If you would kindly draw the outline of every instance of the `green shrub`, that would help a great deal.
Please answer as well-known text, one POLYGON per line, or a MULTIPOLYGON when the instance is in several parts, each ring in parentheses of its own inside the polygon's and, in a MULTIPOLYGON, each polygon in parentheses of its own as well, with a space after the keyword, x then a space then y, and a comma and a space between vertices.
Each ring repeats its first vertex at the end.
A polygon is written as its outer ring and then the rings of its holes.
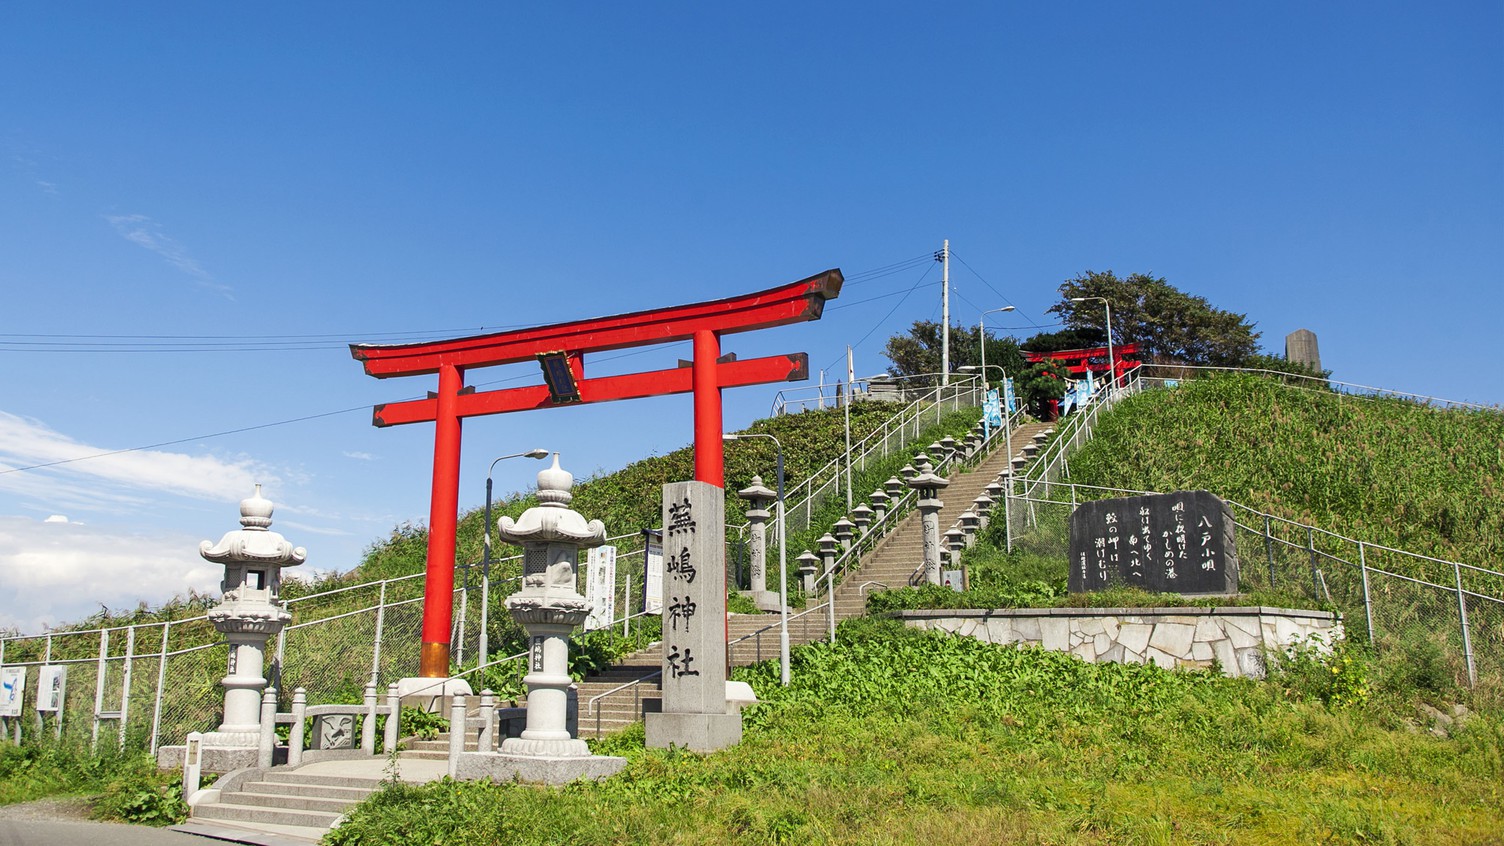
POLYGON ((168 826, 187 819, 189 809, 184 799, 181 772, 165 773, 154 769, 154 763, 148 760, 145 766, 133 769, 107 784, 94 806, 91 816, 97 819, 155 826, 168 826))
POLYGON ((1292 698, 1315 700, 1334 707, 1360 706, 1367 702, 1370 694, 1368 663, 1360 651, 1342 639, 1332 641, 1320 635, 1313 635, 1290 644, 1283 652, 1270 653, 1266 658, 1267 680, 1292 698))

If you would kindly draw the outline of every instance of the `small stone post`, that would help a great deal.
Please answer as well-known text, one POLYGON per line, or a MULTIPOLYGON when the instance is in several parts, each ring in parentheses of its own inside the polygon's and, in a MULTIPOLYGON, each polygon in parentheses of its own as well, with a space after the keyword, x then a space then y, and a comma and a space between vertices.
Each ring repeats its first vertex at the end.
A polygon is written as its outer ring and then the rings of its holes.
POLYGON ((918 466, 918 473, 908 482, 909 486, 917 491, 923 531, 923 561, 926 581, 930 584, 942 585, 941 542, 939 524, 939 512, 945 504, 939 499, 939 492, 948 485, 949 481, 935 474, 927 458, 920 456, 922 460, 918 466))
POLYGON ((779 607, 779 595, 767 589, 767 523, 772 515, 767 506, 777 498, 776 492, 766 487, 760 476, 754 476, 750 485, 737 493, 739 497, 748 501, 749 509, 746 514, 750 526, 749 539, 749 551, 751 575, 750 595, 757 607, 764 611, 777 611, 779 607))
POLYGON ((869 498, 872 510, 874 523, 881 522, 886 514, 889 503, 891 499, 890 495, 883 489, 879 489, 872 492, 869 498))

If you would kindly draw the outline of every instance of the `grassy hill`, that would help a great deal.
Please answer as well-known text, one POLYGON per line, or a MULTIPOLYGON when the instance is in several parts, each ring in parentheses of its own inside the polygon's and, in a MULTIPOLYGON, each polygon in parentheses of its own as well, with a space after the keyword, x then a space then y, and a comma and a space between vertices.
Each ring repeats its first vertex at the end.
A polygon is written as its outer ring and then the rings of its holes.
POLYGON ((1185 382, 1175 389, 1146 391, 1123 402, 1100 422, 1092 438, 1071 460, 1071 480, 1087 484, 1160 491, 1201 488, 1267 513, 1337 531, 1359 540, 1496 569, 1504 569, 1504 413, 1437 408, 1405 400, 1359 397, 1289 386, 1257 376, 1231 375, 1185 382))
POLYGON ((1068 655, 984 644, 969 639, 917 633, 884 620, 843 624, 837 647, 818 644, 796 650, 791 688, 780 688, 773 663, 738 672, 766 701, 747 714, 742 744, 707 757, 643 748, 640 728, 601 744, 602 751, 629 757, 628 769, 614 779, 553 789, 514 784, 439 782, 417 788, 395 785, 358 809, 326 840, 337 846, 413 842, 436 844, 817 843, 844 844, 985 843, 1304 843, 1483 844, 1504 842, 1504 731, 1497 720, 1477 716, 1450 738, 1414 733, 1365 709, 1322 700, 1306 686, 1234 680, 1206 673, 1170 673, 1151 666, 1088 665, 1068 655))

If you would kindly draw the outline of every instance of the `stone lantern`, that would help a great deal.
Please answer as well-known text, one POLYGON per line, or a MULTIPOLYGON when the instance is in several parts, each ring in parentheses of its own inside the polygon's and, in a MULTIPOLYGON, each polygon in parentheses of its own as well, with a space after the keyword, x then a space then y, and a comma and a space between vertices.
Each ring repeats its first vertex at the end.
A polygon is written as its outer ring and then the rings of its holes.
POLYGON ((498 522, 498 538, 523 548, 523 576, 520 590, 506 599, 506 608, 529 635, 529 674, 523 679, 528 688, 526 727, 519 737, 506 739, 500 748, 503 755, 543 758, 581 758, 591 756, 586 741, 573 737, 566 726, 570 683, 568 651, 570 633, 584 621, 592 608, 576 589, 576 565, 579 549, 603 545, 606 529, 600 520, 588 520, 568 507, 572 499, 573 476, 559 467, 559 456, 555 453, 552 467, 537 473, 538 505, 525 511, 516 521, 503 515, 498 522))
POLYGON ((746 513, 750 525, 749 548, 751 569, 750 588, 751 597, 758 608, 764 611, 775 611, 780 608, 779 595, 767 589, 766 565, 767 553, 766 525, 772 515, 767 506, 777 498, 777 493, 765 486, 760 476, 754 476, 748 488, 738 491, 739 497, 748 501, 749 509, 746 513))
POLYGON ((918 464, 918 473, 907 482, 909 486, 917 491, 923 532, 923 560, 926 580, 929 584, 942 585, 941 545, 938 514, 945 504, 939 499, 939 492, 949 485, 949 481, 935 474, 927 459, 918 464))
POLYGON ((856 524, 847 517, 843 516, 833 524, 833 528, 835 536, 839 543, 842 550, 849 550, 852 546, 853 538, 856 528, 856 524))
POLYGON ((839 549, 839 540, 830 533, 826 533, 817 540, 820 554, 820 559, 823 565, 822 576, 829 573, 833 570, 839 549))
POLYGON ((797 568, 805 595, 814 596, 815 574, 818 568, 820 559, 812 552, 807 550, 797 557, 797 568))
POLYGON ((994 502, 991 496, 984 491, 974 499, 973 509, 978 516, 978 530, 985 531, 990 523, 990 517, 994 502))
POLYGON ((975 545, 977 535, 981 528, 980 523, 981 519, 978 513, 972 509, 968 509, 961 514, 958 519, 959 527, 964 536, 964 547, 969 548, 975 545))
POLYGON ((874 513, 873 509, 865 504, 859 504, 851 511, 851 518, 856 527, 856 538, 864 537, 868 532, 874 518, 874 513))
MULTIPOLYGON (((901 497, 905 486, 905 482, 895 476, 889 478, 884 484, 884 490, 888 497, 888 501, 891 502, 901 497)), ((912 474, 912 466, 908 468, 912 474)))
POLYGON ((206 613, 210 621, 229 643, 228 672, 222 682, 225 692, 223 723, 217 729, 202 736, 205 770, 221 771, 257 764, 260 734, 262 690, 268 685, 265 676, 266 645, 292 618, 280 600, 281 570, 285 567, 298 566, 306 560, 306 549, 294 546, 271 528, 274 504, 261 495, 261 485, 256 485, 252 496, 240 502, 241 529, 226 533, 216 545, 203 540, 198 551, 205 560, 224 566, 223 598, 206 613))
POLYGON ((884 489, 877 489, 870 494, 869 498, 873 515, 874 522, 881 522, 886 514, 891 497, 884 489))

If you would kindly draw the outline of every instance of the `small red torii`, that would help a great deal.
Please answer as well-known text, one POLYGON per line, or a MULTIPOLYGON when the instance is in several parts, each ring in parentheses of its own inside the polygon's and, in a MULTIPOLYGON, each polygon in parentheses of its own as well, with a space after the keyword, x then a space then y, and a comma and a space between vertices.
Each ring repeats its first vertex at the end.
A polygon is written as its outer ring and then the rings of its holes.
POLYGON ((427 678, 447 678, 452 615, 462 418, 466 417, 682 393, 693 392, 695 480, 724 487, 721 388, 808 379, 807 354, 799 353, 738 361, 720 353, 720 335, 820 319, 825 300, 837 298, 844 279, 838 268, 799 281, 752 294, 712 301, 498 333, 401 345, 350 344, 351 355, 375 378, 438 374, 438 390, 425 399, 377 405, 372 423, 379 427, 421 422, 436 423, 434 462, 426 567, 420 675, 427 678), (693 359, 689 367, 585 379, 584 354, 680 341, 693 340, 693 359), (535 359, 542 363, 550 384, 477 393, 463 382, 467 370, 535 359))

